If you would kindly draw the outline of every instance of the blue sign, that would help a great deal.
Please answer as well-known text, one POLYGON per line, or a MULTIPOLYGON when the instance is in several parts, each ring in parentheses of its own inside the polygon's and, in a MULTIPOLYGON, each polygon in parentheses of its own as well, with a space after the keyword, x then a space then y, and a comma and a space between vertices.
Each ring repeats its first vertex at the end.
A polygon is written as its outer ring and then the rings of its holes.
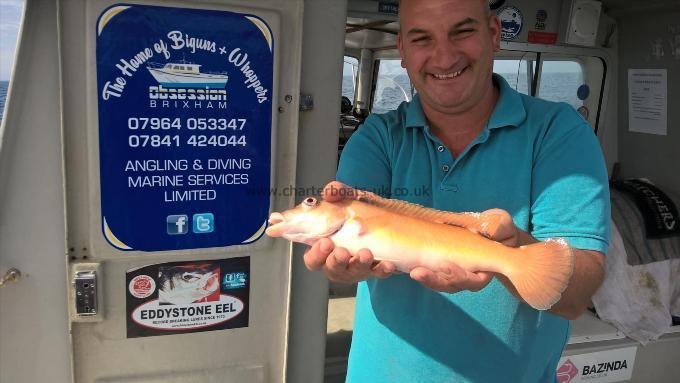
POLYGON ((244 272, 235 272, 229 273, 224 275, 222 288, 225 290, 238 289, 246 286, 248 281, 248 273, 244 272))
POLYGON ((102 230, 108 242, 119 250, 159 251, 219 247, 249 243, 258 239, 266 227, 269 205, 273 78, 273 35, 267 24, 256 16, 224 11, 119 4, 106 9, 98 18, 96 42, 102 230))
POLYGON ((507 6, 497 11, 497 15, 499 18, 501 26, 501 39, 506 40, 511 40, 515 38, 520 32, 522 28, 523 24, 523 18, 522 14, 519 9, 513 6, 507 6))

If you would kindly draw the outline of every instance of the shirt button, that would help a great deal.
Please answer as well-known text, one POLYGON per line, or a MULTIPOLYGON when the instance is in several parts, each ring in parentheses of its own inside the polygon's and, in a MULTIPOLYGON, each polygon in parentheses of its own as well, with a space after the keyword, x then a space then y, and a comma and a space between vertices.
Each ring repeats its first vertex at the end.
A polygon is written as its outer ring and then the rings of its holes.
POLYGON ((442 169, 444 172, 448 172, 450 169, 451 168, 447 165, 444 165, 443 164, 442 169))
POLYGON ((437 149, 439 152, 443 152, 444 150, 444 146, 441 145, 437 147, 437 149))

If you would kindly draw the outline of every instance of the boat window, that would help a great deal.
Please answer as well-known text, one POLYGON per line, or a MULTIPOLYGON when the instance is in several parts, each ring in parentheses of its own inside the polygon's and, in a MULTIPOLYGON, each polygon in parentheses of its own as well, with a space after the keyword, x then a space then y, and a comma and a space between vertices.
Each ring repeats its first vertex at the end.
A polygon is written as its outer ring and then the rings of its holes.
POLYGON ((583 70, 580 64, 575 61, 568 61, 556 60, 554 61, 543 61, 537 96, 550 101, 565 102, 577 109, 583 105, 583 101, 580 100, 577 93, 580 87, 584 84, 583 79, 583 70))
POLYGON ((184 66, 178 66, 179 71, 180 70, 184 70, 184 66))
POLYGON ((523 94, 530 94, 531 82, 535 68, 535 60, 519 59, 495 59, 494 64, 493 71, 504 78, 512 88, 523 94))
POLYGON ((538 79, 537 97, 552 101, 565 102, 575 108, 589 123, 597 131, 601 106, 602 95, 606 74, 606 67, 604 62, 601 58, 592 56, 572 56, 552 54, 543 54, 541 61, 541 68, 538 79))
POLYGON ((0 2, 0 123, 4 114, 5 102, 13 67, 17 37, 19 32, 24 1, 0 2))
POLYGON ((377 79, 375 82, 375 88, 373 93, 372 108, 372 113, 384 113, 397 108, 402 101, 410 101, 415 93, 415 89, 412 85, 405 69, 401 67, 401 59, 381 59, 376 62, 377 68, 377 79))
POLYGON ((355 103, 356 87, 358 71, 358 61, 356 58, 349 56, 344 56, 343 68, 342 87, 341 91, 343 96, 348 98, 352 105, 355 103))

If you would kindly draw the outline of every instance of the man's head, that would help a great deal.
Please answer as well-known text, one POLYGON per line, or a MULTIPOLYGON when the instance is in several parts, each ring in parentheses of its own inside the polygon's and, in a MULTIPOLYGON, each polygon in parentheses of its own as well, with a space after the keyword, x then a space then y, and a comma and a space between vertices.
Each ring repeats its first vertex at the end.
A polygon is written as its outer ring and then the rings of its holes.
POLYGON ((493 56, 500 43, 500 25, 497 17, 490 12, 487 0, 400 0, 400 32, 398 38, 398 46, 402 59, 402 64, 419 93, 423 106, 426 110, 430 108, 443 113, 462 113, 476 106, 492 87, 491 77, 493 65, 493 56))

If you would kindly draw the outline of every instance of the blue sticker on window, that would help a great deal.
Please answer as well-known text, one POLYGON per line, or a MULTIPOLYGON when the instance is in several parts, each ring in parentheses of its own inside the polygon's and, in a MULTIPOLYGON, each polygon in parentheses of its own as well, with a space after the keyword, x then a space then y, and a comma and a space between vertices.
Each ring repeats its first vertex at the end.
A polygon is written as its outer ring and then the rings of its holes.
POLYGON ((590 93, 590 89, 588 85, 584 84, 580 86, 577 91, 577 96, 579 100, 585 100, 589 97, 590 93))
POLYGON ((504 40, 511 40, 515 38, 521 31, 523 24, 523 18, 522 14, 519 9, 513 6, 506 6, 497 12, 501 25, 501 38, 504 40))
POLYGON ((263 234, 268 213, 270 177, 273 77, 273 35, 267 24, 256 16, 224 11, 133 5, 115 5, 104 11, 98 19, 96 43, 102 231, 110 245, 122 250, 159 251, 229 246, 255 241, 263 234))

